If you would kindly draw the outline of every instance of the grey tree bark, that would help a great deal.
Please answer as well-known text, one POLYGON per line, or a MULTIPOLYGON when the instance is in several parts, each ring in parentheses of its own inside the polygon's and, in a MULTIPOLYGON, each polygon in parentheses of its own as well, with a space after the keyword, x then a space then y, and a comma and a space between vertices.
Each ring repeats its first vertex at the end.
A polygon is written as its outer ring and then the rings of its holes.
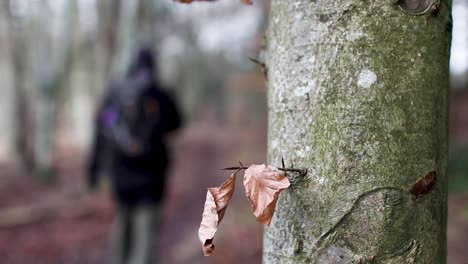
POLYGON ((449 55, 451 27, 450 1, 442 1, 436 13, 437 0, 368 1, 346 0, 272 0, 267 45, 269 128, 268 158, 270 163, 279 164, 283 156, 287 165, 309 168, 307 177, 295 180, 293 187, 282 193, 270 226, 264 233, 264 263, 446 263, 447 130, 449 55), (436 182, 432 190, 417 199, 410 194, 411 186, 432 170, 437 171, 436 182))
POLYGON ((96 1, 96 8, 98 15, 98 30, 97 41, 95 49, 95 53, 97 69, 98 74, 96 74, 96 90, 95 97, 99 98, 105 86, 109 79, 111 70, 112 60, 116 47, 117 29, 116 25, 119 21, 120 5, 121 7, 120 1, 112 0, 103 0, 99 1, 96 1))
POLYGON ((116 48, 112 64, 112 74, 115 76, 120 76, 125 73, 130 63, 132 56, 137 44, 138 28, 138 18, 140 2, 142 0, 135 0, 133 1, 120 1, 119 17, 116 44, 116 48))
POLYGON ((28 47, 27 42, 28 25, 20 25, 19 21, 13 15, 11 11, 11 0, 4 0, 2 7, 2 13, 6 18, 7 29, 9 40, 9 52, 12 66, 13 86, 13 115, 11 128, 13 137, 13 153, 16 161, 20 168, 31 169, 32 165, 32 151, 28 141, 29 133, 29 125, 30 121, 28 117, 30 110, 28 103, 27 89, 28 69, 28 47))
POLYGON ((37 22, 36 28, 37 32, 36 56, 36 72, 37 100, 35 112, 35 125, 34 152, 35 172, 43 181, 49 181, 53 179, 53 157, 57 109, 58 97, 68 78, 69 70, 71 64, 74 22, 77 6, 76 1, 68 0, 64 3, 63 20, 58 37, 47 36, 48 19, 47 15, 48 11, 47 2, 40 2, 36 3, 40 12, 37 22), (51 64, 47 64, 51 59, 51 64))

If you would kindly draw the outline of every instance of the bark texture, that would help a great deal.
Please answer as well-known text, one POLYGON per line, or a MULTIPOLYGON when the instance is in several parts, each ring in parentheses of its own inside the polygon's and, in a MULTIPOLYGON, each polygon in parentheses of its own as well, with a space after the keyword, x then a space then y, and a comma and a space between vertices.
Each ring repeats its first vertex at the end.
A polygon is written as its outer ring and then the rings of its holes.
MULTIPOLYGON (((264 263, 446 263, 446 186, 449 55, 451 25, 449 1, 441 1, 437 15, 433 16, 418 9, 415 15, 403 11, 393 1, 323 0, 272 0, 267 38, 268 95, 269 115, 269 163, 279 164, 283 156, 287 166, 308 167, 308 175, 302 179, 296 179, 293 187, 281 194, 274 217, 264 236, 264 263), (412 185, 434 169, 438 172, 436 182, 432 190, 417 199, 410 195, 412 185)), ((424 5, 431 2, 413 0, 405 6, 424 5)))

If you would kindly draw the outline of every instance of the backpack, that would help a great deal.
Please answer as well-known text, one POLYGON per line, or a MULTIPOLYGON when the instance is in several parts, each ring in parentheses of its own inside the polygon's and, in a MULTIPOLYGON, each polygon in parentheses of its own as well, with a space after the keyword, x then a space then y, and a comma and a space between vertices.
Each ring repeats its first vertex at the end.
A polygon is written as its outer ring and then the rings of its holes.
POLYGON ((152 87, 152 83, 147 79, 137 76, 136 78, 123 80, 111 85, 107 99, 103 106, 100 115, 100 124, 102 128, 103 135, 112 150, 124 156, 131 157, 137 157, 142 156, 151 151, 153 140, 160 118, 159 103, 157 99, 150 96, 149 92, 152 87))

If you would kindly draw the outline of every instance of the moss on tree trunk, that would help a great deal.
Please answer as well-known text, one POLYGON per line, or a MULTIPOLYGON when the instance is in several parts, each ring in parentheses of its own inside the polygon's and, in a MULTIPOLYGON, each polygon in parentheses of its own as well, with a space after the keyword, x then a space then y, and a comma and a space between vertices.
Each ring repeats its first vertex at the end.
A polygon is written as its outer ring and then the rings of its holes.
POLYGON ((393 263, 446 263, 446 210, 447 180, 446 173, 447 149, 448 69, 451 25, 450 14, 450 2, 442 1, 435 17, 430 7, 427 14, 412 15, 402 11, 393 1, 323 0, 273 0, 267 37, 268 48, 267 59, 269 82, 268 98, 269 112, 269 163, 279 164, 283 156, 287 166, 306 167, 310 173, 282 194, 270 227, 264 231, 264 263, 393 263), (436 184, 428 193, 416 199, 409 192, 413 184, 435 168, 437 172, 436 184))

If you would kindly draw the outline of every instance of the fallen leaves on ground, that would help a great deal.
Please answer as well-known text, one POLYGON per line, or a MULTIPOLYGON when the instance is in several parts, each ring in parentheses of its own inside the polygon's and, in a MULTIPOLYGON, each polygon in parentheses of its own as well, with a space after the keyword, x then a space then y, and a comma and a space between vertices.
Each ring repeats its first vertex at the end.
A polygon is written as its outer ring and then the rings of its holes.
POLYGON ((261 165, 251 165, 245 172, 243 184, 246 190, 246 194, 253 208, 253 213, 256 217, 257 221, 268 226, 274 213, 279 194, 283 190, 289 187, 290 185, 289 181, 284 172, 274 167, 263 164, 261 165))
POLYGON ((208 188, 207 193, 202 219, 198 233, 200 241, 203 246, 203 251, 205 256, 208 256, 214 251, 215 247, 213 243, 213 239, 216 232, 220 223, 224 216, 228 204, 232 197, 235 187, 235 183, 236 173, 234 173, 219 187, 212 188, 208 188))

